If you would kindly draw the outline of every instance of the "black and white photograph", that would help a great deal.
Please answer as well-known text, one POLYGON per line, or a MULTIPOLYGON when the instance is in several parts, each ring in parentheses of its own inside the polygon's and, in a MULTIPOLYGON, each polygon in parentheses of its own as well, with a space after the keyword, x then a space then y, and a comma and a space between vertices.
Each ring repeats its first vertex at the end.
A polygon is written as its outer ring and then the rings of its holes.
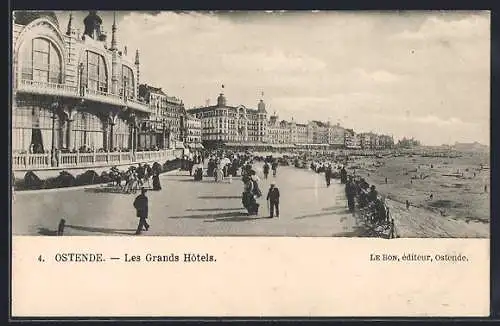
POLYGON ((17 236, 111 236, 134 237, 155 236, 245 236, 383 238, 490 238, 490 13, 486 11, 183 11, 31 11, 13 12, 11 140, 12 174, 12 235, 17 236))

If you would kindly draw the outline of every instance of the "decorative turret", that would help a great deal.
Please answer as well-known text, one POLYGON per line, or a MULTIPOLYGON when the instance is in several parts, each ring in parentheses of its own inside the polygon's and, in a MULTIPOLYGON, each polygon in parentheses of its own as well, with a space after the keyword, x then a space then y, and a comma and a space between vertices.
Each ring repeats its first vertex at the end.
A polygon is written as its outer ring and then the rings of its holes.
POLYGON ((116 13, 113 13, 112 37, 110 50, 112 51, 112 73, 111 77, 112 81, 112 94, 119 94, 119 85, 120 67, 118 57, 119 55, 117 45, 117 39, 116 35, 117 31, 116 18, 116 13))
POLYGON ((135 65, 139 66, 138 65, 140 64, 139 55, 139 51, 137 48, 135 56, 135 65))
POLYGON ((265 108, 265 104, 263 100, 261 99, 258 104, 258 112, 261 113, 267 113, 266 109, 265 108))
POLYGON ((97 11, 89 11, 89 15, 84 19, 84 23, 85 27, 84 35, 88 36, 95 40, 99 40, 101 36, 101 31, 102 19, 97 15, 97 11))
POLYGON ((220 93, 220 94, 217 99, 217 106, 220 107, 225 107, 226 105, 226 99, 223 93, 220 93))
POLYGON ((114 11, 113 16, 112 34, 111 45, 110 50, 117 50, 117 42, 116 33, 117 29, 116 22, 116 14, 114 11))
POLYGON ((68 36, 72 34, 72 21, 73 17, 71 12, 69 18, 69 19, 67 27, 66 35, 68 35, 68 36))
POLYGON ((140 64, 139 55, 139 51, 140 50, 136 49, 135 59, 136 73, 137 78, 136 79, 136 94, 138 94, 138 87, 140 83, 140 64))
POLYGON ((222 86, 222 90, 220 94, 217 99, 217 106, 220 107, 225 107, 226 105, 226 99, 223 92, 224 86, 223 84, 222 86))

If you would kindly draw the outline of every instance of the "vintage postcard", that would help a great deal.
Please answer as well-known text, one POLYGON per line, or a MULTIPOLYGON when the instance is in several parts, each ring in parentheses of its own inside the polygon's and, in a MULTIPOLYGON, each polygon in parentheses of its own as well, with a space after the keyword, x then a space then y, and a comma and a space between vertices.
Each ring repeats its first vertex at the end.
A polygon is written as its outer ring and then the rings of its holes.
POLYGON ((490 11, 364 11, 244 11, 182 12, 160 11, 30 11, 13 11, 11 139, 12 175, 12 317, 43 317, 314 316, 487 316, 489 312, 490 166, 490 11))

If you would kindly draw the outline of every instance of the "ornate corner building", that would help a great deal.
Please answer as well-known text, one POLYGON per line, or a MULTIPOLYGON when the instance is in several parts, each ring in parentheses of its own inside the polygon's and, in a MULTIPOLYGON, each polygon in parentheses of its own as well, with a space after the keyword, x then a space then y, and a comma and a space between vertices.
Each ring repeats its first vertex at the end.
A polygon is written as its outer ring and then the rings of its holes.
MULTIPOLYGON (((139 95, 140 75, 140 57, 139 50, 129 53, 126 47, 118 49, 118 27, 114 18, 111 30, 111 41, 103 30, 103 22, 96 11, 91 11, 82 22, 74 22, 71 13, 66 28, 60 26, 56 15, 49 11, 19 11, 14 13, 12 64, 12 88, 13 92, 12 115, 12 148, 14 168, 34 168, 59 167, 97 164, 99 160, 85 163, 70 153, 108 152, 117 153, 124 152, 134 156, 136 152, 168 147, 162 123, 150 124, 151 120, 157 121, 154 108, 139 95), (78 27, 83 27, 83 34, 78 27)), ((180 129, 177 122, 171 129, 180 129)))

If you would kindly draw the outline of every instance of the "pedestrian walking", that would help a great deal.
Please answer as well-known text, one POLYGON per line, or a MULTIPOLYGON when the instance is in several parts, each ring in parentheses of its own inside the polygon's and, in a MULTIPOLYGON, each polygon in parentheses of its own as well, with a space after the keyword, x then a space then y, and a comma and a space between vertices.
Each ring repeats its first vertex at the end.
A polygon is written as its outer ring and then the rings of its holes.
POLYGON ((355 208, 355 203, 356 187, 352 178, 349 178, 349 179, 346 184, 346 193, 349 211, 353 214, 354 214, 355 208))
POLYGON ((276 177, 277 173, 278 163, 275 159, 272 163, 273 178, 274 177, 276 177))
POLYGON ((274 182, 271 182, 269 190, 267 196, 267 200, 269 203, 269 210, 270 214, 269 218, 273 218, 274 216, 274 212, 276 212, 276 217, 279 217, 279 203, 280 193, 274 182))
POLYGON ((341 182, 342 184, 346 184, 347 180, 347 172, 345 168, 346 167, 342 167, 342 168, 340 172, 341 182))
POLYGON ((270 167, 267 161, 266 161, 263 168, 264 178, 267 179, 268 177, 269 172, 270 168, 270 167))
POLYGON ((329 187, 331 183, 332 173, 332 169, 331 165, 328 165, 325 170, 325 179, 327 187, 329 187))
POLYGON ((136 210, 136 215, 139 219, 139 223, 135 234, 138 235, 143 231, 143 227, 147 231, 148 231, 150 226, 147 222, 148 214, 148 199, 146 195, 146 190, 143 186, 141 189, 141 194, 136 197, 133 204, 136 210))

